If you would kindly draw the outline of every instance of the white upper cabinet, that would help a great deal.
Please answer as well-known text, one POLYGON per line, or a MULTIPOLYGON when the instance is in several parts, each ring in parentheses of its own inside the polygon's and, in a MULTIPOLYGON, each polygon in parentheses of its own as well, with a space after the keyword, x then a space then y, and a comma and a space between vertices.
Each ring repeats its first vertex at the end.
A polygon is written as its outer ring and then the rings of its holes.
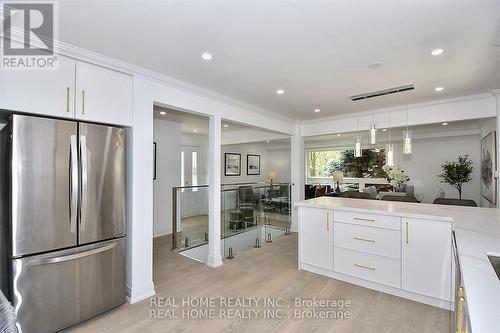
POLYGON ((304 207, 299 207, 299 257, 300 263, 306 264, 333 271, 333 211, 325 209, 310 208, 304 207))
POLYGON ((75 60, 59 56, 59 64, 57 70, 40 70, 10 71, 0 70, 0 109, 51 116, 69 118, 74 117, 75 65, 75 60))
POLYGON ((451 301, 452 257, 451 251, 452 247, 451 240, 451 224, 444 222, 420 219, 403 218, 402 229, 402 287, 404 290, 446 301, 451 301))
POLYGON ((129 126, 131 123, 132 107, 131 103, 132 89, 132 79, 130 75, 87 63, 76 61, 76 118, 82 120, 129 126))

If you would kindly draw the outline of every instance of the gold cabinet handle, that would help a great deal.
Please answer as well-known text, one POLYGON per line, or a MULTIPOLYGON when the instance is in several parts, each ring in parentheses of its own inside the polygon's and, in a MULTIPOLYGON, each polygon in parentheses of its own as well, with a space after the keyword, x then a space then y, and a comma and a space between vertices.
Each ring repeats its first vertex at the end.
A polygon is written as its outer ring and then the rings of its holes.
POLYGON ((327 212, 326 217, 326 228, 328 232, 329 230, 329 212, 327 212))
POLYGON ((374 219, 370 219, 364 218, 354 217, 354 220, 369 222, 375 222, 375 220, 374 219))
POLYGON ((359 264, 354 264, 355 267, 357 267, 370 270, 375 271, 375 268, 373 267, 363 265, 359 264))
POLYGON ((406 243, 409 244, 409 222, 406 222, 406 229, 405 227, 406 233, 406 243))
POLYGON ((373 243, 375 243, 375 240, 368 239, 359 237, 354 237, 353 239, 355 240, 368 242, 373 243))
POLYGON ((66 87, 66 112, 70 113, 70 87, 66 87))
POLYGON ((85 113, 85 90, 83 90, 81 91, 82 103, 82 115, 86 114, 85 113))
POLYGON ((455 322, 456 328, 456 332, 459 333, 465 333, 465 331, 463 327, 463 311, 465 298, 461 296, 462 297, 458 297, 458 301, 456 317, 456 324, 455 322))

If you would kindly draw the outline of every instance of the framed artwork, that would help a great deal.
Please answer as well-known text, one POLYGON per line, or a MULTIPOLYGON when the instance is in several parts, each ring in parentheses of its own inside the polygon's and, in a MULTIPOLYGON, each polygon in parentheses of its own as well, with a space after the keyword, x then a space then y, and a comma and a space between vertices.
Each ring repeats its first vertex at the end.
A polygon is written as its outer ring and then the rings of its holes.
POLYGON ((157 143, 155 142, 153 142, 153 180, 156 180, 157 176, 157 143))
POLYGON ((225 176, 240 176, 241 174, 241 154, 233 153, 225 153, 225 176))
POLYGON ((260 175, 260 155, 257 155, 247 154, 247 175, 260 175))
POLYGON ((496 203, 496 181, 494 173, 496 169, 496 132, 492 131, 481 140, 481 194, 485 199, 494 204, 496 203))

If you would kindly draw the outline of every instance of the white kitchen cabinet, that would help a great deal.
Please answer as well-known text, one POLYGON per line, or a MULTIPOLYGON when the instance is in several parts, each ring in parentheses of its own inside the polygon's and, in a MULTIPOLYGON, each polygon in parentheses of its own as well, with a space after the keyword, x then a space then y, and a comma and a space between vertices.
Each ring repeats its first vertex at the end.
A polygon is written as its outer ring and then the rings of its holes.
POLYGON ((130 125, 131 121, 132 107, 131 102, 132 98, 132 81, 131 76, 126 74, 84 62, 77 61, 76 66, 76 119, 121 125, 130 125))
POLYGON ((299 260, 301 264, 306 264, 328 270, 333 271, 333 211, 325 209, 316 208, 300 207, 299 210, 299 260))
POLYGON ((75 72, 75 60, 59 56, 58 70, 34 70, 14 71, 0 70, 0 109, 66 118, 74 118, 74 112, 75 72))
POLYGON ((411 292, 451 302, 452 256, 451 251, 452 247, 451 240, 451 224, 445 222, 421 219, 403 218, 402 225, 402 289, 411 292))

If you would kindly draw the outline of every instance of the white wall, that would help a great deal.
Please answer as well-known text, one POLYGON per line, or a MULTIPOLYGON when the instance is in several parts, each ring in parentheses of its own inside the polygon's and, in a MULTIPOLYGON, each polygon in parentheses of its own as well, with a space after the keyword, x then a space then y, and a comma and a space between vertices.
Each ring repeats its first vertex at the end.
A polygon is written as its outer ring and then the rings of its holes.
POLYGON ((328 118, 324 118, 306 121, 301 124, 301 132, 303 136, 309 136, 357 131, 361 128, 369 129, 373 117, 378 128, 398 127, 402 127, 406 126, 408 109, 408 121, 410 126, 426 124, 495 117, 497 116, 496 98, 488 93, 457 98, 410 105, 377 110, 371 110, 354 114, 349 114, 328 118), (390 114, 390 124, 389 121, 389 112, 390 114))
MULTIPOLYGON (((492 119, 483 123, 480 129, 481 133, 480 135, 480 139, 481 139, 488 135, 490 132, 497 131, 497 121, 496 119, 492 119)), ((496 204, 490 202, 480 195, 480 205, 483 207, 495 208, 496 204)), ((498 149, 498 143, 499 145, 498 139, 497 139, 497 151, 498 149)), ((497 197, 498 195, 498 191, 499 189, 497 187, 497 197)), ((478 169, 479 170, 480 166, 481 167, 479 164, 478 169)), ((497 133, 497 137, 498 138, 498 134, 500 133, 497 133)), ((497 166, 497 171, 498 169, 498 164, 497 166)), ((480 175, 480 170, 479 173, 480 175)))
MULTIPOLYGON (((182 146, 199 147, 198 180, 198 185, 208 185, 208 135, 200 135, 181 132, 181 123, 169 120, 154 119, 154 140, 157 144, 157 178, 154 182, 154 238, 172 233, 172 188, 176 186, 181 186, 181 152, 182 146)), ((178 198, 180 203, 180 214, 182 217, 208 213, 208 191, 204 188, 196 192, 188 191, 179 194, 178 198)))
POLYGON ((267 165, 268 171, 275 171, 277 175, 276 179, 273 181, 280 182, 291 182, 291 152, 290 148, 284 148, 280 149, 267 149, 267 165))
POLYGON ((181 124, 170 121, 154 119, 154 140, 157 144, 157 178, 153 181, 154 195, 154 237, 172 233, 172 187, 176 186, 180 186, 180 176, 181 172, 180 168, 181 144, 181 124))
POLYGON ((268 154, 266 149, 261 144, 255 144, 250 143, 246 144, 226 145, 221 146, 221 184, 229 184, 253 182, 258 182, 267 181, 268 165, 268 154), (225 176, 224 168, 225 162, 225 153, 236 153, 241 154, 241 176, 225 176), (260 175, 247 175, 247 154, 261 155, 260 162, 260 175))
POLYGON ((410 184, 415 185, 415 193, 424 195, 423 202, 430 203, 435 199, 435 193, 437 188, 442 188, 445 192, 447 197, 454 198, 458 198, 458 191, 449 185, 441 182, 441 178, 437 177, 442 171, 441 166, 444 162, 457 160, 459 155, 469 154, 470 158, 473 162, 474 169, 471 182, 464 184, 462 196, 465 199, 473 199, 479 206, 480 202, 480 140, 479 135, 469 135, 465 136, 458 136, 423 139, 417 139, 413 141, 413 151, 412 155, 402 155, 402 141, 395 142, 395 160, 408 175, 410 178, 410 184))

